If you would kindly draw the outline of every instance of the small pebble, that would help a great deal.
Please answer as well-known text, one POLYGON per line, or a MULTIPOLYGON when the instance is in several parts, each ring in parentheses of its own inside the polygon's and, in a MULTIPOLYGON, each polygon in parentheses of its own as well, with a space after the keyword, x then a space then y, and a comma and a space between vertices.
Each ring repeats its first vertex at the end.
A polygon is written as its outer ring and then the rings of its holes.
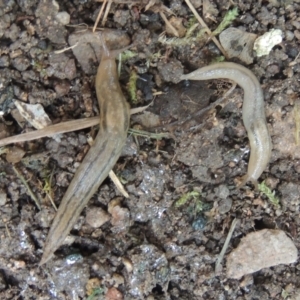
POLYGON ((110 217, 108 213, 106 212, 101 208, 97 207, 93 207, 87 211, 86 218, 86 223, 92 227, 94 228, 98 228, 102 226, 105 223, 110 220, 110 217))
POLYGON ((7 194, 2 190, 0 190, 0 206, 2 206, 6 204, 7 200, 7 194))
POLYGON ((278 230, 264 229, 259 231, 247 234, 241 241, 238 247, 229 254, 227 258, 227 277, 238 279, 247 274, 251 274, 265 268, 282 264, 289 264, 297 261, 298 251, 292 240, 286 235, 284 231, 278 230))
POLYGON ((66 12, 61 12, 57 13, 56 17, 57 21, 61 23, 62 25, 66 25, 70 23, 70 15, 66 12))
POLYGON ((228 197, 226 199, 222 199, 219 203, 219 212, 220 214, 224 214, 230 211, 230 210, 232 206, 232 199, 228 197))
POLYGON ((285 33, 286 40, 288 41, 292 41, 294 38, 294 33, 291 31, 287 30, 285 33))
POLYGON ((113 287, 114 288, 110 288, 107 292, 105 296, 105 300, 122 300, 123 298, 123 296, 121 292, 115 288, 113 287))
POLYGON ((196 230, 203 230, 205 227, 207 223, 207 219, 205 217, 201 216, 202 217, 199 217, 195 220, 194 221, 192 224, 193 229, 196 230))

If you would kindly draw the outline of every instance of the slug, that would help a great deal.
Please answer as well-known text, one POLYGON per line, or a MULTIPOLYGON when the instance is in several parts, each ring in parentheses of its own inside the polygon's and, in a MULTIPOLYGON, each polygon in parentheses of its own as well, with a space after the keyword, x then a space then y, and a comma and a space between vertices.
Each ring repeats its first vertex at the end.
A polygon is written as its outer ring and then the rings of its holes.
POLYGON ((250 144, 250 158, 247 173, 243 178, 241 183, 238 187, 243 186, 246 182, 251 181, 257 190, 257 181, 269 162, 271 156, 272 144, 270 135, 268 131, 264 109, 264 101, 262 89, 256 77, 249 69, 237 64, 229 62, 225 62, 223 63, 218 63, 198 69, 193 72, 181 76, 180 80, 203 80, 225 78, 235 81, 238 85, 242 87, 244 91, 243 109, 242 113, 244 126, 246 128, 250 144))
POLYGON ((99 187, 115 164, 119 157, 126 140, 130 117, 129 105, 126 101, 119 84, 116 64, 115 59, 115 53, 108 51, 104 45, 104 49, 99 67, 98 68, 95 83, 95 88, 100 110, 100 128, 93 144, 77 170, 61 202, 52 224, 46 240, 40 265, 44 264, 52 257, 54 252, 63 242, 76 222, 80 214, 87 203, 99 187))

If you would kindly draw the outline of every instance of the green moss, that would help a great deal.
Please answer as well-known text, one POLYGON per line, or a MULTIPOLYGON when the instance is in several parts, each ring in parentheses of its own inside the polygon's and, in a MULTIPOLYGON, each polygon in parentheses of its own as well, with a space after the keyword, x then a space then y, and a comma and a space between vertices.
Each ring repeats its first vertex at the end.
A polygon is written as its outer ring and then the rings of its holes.
POLYGON ((99 287, 95 289, 94 290, 92 293, 86 300, 96 300, 101 298, 98 297, 96 297, 104 294, 104 289, 100 287, 99 287))
MULTIPOLYGON (((193 192, 189 192, 181 196, 175 203, 175 207, 178 208, 179 208, 184 205, 190 200, 193 199, 197 202, 200 200, 200 193, 195 191, 191 191, 193 192)), ((198 210, 200 207, 200 202, 198 205, 198 210)))
POLYGON ((217 63, 225 61, 225 57, 223 56, 218 56, 220 57, 216 57, 210 62, 213 63, 217 63))
POLYGON ((130 74, 129 82, 128 86, 128 90, 130 97, 131 102, 134 104, 138 103, 137 102, 137 89, 136 84, 138 77, 138 76, 135 70, 132 70, 130 74))
POLYGON ((125 51, 121 53, 121 60, 122 62, 126 62, 128 60, 138 55, 137 54, 137 53, 133 51, 129 50, 125 50, 125 51))
POLYGON ((217 28, 213 31, 213 34, 216 35, 220 34, 220 33, 234 21, 238 15, 238 8, 236 7, 231 10, 230 10, 225 14, 224 18, 217 28))
POLYGON ((279 205, 279 198, 276 197, 274 191, 272 192, 270 188, 265 184, 265 181, 264 181, 260 184, 258 184, 258 188, 260 192, 261 192, 268 197, 269 200, 273 205, 278 207, 279 205))

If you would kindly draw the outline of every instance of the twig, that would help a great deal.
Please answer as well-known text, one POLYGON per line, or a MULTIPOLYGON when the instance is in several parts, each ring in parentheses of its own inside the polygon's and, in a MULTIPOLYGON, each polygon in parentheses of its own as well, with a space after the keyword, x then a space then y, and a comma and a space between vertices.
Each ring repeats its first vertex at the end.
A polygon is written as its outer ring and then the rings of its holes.
POLYGON ((11 238, 11 235, 8 227, 6 222, 5 221, 5 226, 8 237, 11 238))
POLYGON ((14 171, 17 176, 22 182, 26 188, 31 197, 34 201, 39 210, 41 210, 41 206, 39 202, 39 201, 35 195, 32 191, 27 182, 23 176, 17 169, 13 164, 13 167, 12 167, 14 171))
POLYGON ((129 128, 128 133, 135 135, 159 140, 163 138, 169 138, 169 134, 167 133, 154 133, 146 131, 129 128))
POLYGON ((50 176, 49 185, 50 190, 49 193, 46 193, 48 197, 49 198, 52 205, 57 212, 57 208, 56 204, 55 204, 51 194, 51 189, 54 172, 54 169, 53 169, 50 176))
MULTIPOLYGON (((25 142, 54 135, 57 134, 71 132, 83 129, 94 126, 99 124, 99 116, 94 117, 86 118, 75 120, 68 121, 49 126, 42 129, 37 130, 30 132, 9 137, 0 140, 0 147, 10 144, 14 143, 18 143, 25 142)), ((153 100, 151 103, 146 106, 131 109, 129 114, 136 114, 142 112, 148 108, 149 106, 153 104, 153 100)), ((5 153, 6 149, 3 153, 5 153)))
POLYGON ((231 226, 229 231, 222 249, 217 259, 215 266, 215 273, 216 275, 221 273, 222 269, 222 265, 221 264, 223 260, 225 253, 227 249, 233 233, 235 229, 238 219, 235 218, 232 222, 231 226))
POLYGON ((118 177, 116 175, 112 169, 109 173, 109 176, 111 180, 112 180, 119 191, 125 198, 129 198, 129 196, 127 192, 124 188, 118 177))
POLYGON ((33 140, 49 136, 60 133, 70 132, 90 127, 94 126, 99 124, 99 117, 90 117, 92 118, 87 118, 76 120, 69 121, 49 126, 41 129, 26 133, 5 138, 0 141, 0 147, 8 144, 24 142, 33 140))
POLYGON ((169 28, 170 28, 174 36, 179 37, 179 33, 178 32, 174 27, 169 21, 166 17, 164 13, 160 11, 160 13, 159 11, 161 17, 169 28))
POLYGON ((73 49, 78 46, 78 42, 76 42, 73 46, 67 47, 60 50, 53 51, 55 52, 53 53, 59 54, 67 51, 71 49, 73 49))
POLYGON ((95 32, 96 29, 100 20, 102 14, 107 2, 107 0, 104 0, 98 15, 96 20, 92 31, 95 32))
POLYGON ((108 0, 108 4, 107 4, 104 16, 102 22, 102 26, 104 26, 106 22, 108 14, 110 10, 112 2, 112 0, 108 0))
POLYGON ((213 34, 204 21, 200 16, 190 1, 191 0, 185 0, 186 3, 189 7, 201 25, 202 26, 205 28, 210 37, 222 53, 225 57, 227 59, 228 59, 228 55, 227 54, 217 39, 213 34))

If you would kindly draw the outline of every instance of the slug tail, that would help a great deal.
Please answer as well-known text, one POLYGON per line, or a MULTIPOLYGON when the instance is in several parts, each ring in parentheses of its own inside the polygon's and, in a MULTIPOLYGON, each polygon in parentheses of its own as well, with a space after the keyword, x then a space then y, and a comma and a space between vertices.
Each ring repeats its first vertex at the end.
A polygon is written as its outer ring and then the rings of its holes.
POLYGON ((253 178, 247 174, 242 177, 242 181, 237 187, 237 189, 239 189, 245 185, 248 181, 251 181, 254 186, 256 191, 258 191, 258 184, 257 180, 253 178))

